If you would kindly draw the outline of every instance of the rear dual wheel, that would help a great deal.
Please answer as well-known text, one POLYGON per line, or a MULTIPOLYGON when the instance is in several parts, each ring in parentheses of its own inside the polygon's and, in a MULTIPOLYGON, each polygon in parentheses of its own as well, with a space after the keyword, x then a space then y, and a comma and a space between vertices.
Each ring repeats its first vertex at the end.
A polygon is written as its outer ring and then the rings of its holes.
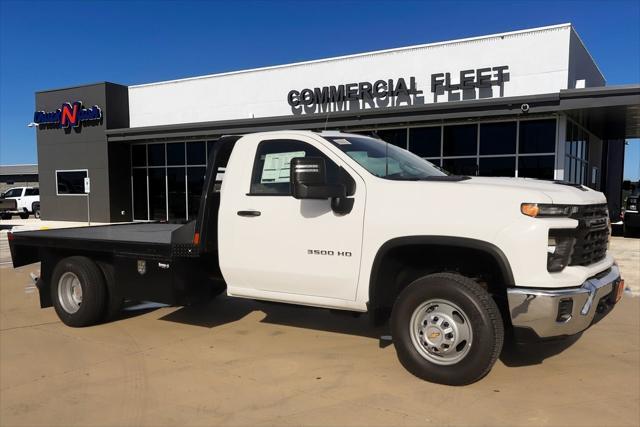
POLYGON ((504 338, 504 329, 499 309, 489 294, 473 280, 457 274, 439 273, 417 279, 401 292, 394 306, 392 316, 392 329, 393 341, 400 361, 407 370, 418 377, 433 382, 450 385, 465 385, 479 380, 489 372, 500 354, 504 338))
POLYGON ((89 258, 81 256, 73 256, 61 260, 54 269, 51 280, 51 298, 57 314, 66 325, 74 327, 81 327, 95 324, 103 320, 107 309, 108 299, 107 287, 103 273, 98 265, 89 258))

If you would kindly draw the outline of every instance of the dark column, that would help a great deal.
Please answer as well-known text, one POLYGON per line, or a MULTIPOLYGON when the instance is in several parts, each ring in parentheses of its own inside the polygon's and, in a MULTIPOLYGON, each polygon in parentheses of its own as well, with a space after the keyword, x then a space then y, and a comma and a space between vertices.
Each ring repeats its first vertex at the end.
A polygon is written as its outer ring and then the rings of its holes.
POLYGON ((605 140, 603 143, 602 168, 602 190, 607 197, 610 216, 613 221, 619 221, 621 210, 621 198, 624 164, 625 140, 605 140))

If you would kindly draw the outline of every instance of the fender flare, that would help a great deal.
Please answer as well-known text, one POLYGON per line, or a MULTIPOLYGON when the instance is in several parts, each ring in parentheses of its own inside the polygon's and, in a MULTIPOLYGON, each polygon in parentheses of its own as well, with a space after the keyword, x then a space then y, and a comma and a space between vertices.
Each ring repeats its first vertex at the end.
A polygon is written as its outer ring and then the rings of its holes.
POLYGON ((465 249, 472 249, 484 252, 491 256, 497 264, 504 279, 506 287, 514 287, 515 283, 512 271, 508 260, 503 251, 494 244, 481 240, 462 237, 430 235, 420 235, 418 236, 408 236, 393 238, 384 243, 379 249, 374 259, 369 280, 369 305, 375 308, 376 304, 375 297, 378 285, 378 280, 383 261, 389 252, 394 249, 407 246, 428 245, 454 247, 465 249))

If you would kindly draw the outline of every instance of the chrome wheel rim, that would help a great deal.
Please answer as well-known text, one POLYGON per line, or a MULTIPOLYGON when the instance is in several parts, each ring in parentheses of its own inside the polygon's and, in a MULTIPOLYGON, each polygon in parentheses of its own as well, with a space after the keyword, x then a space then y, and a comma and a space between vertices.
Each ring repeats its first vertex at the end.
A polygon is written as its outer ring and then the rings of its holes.
POLYGON ((459 362, 467 356, 471 347, 473 338, 473 331, 465 312, 456 305, 451 302, 443 300, 428 300, 417 307, 412 314, 410 324, 410 334, 413 345, 422 357, 433 363, 440 365, 451 365, 459 362))
POLYGON ((62 307, 67 313, 72 314, 76 313, 79 310, 82 303, 82 288, 80 280, 74 272, 65 272, 60 278, 58 284, 58 298, 62 307))

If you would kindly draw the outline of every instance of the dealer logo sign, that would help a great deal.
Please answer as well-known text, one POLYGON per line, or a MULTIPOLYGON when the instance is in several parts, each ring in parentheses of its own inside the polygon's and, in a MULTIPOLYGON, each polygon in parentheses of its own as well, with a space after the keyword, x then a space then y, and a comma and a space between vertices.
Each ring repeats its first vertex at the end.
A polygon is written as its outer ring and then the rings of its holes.
POLYGON ((39 125, 46 125, 51 127, 66 128, 77 128, 81 127, 82 123, 89 122, 96 122, 102 120, 103 116, 102 110, 96 105, 89 108, 83 108, 82 101, 76 101, 72 103, 66 102, 62 104, 61 108, 51 112, 39 111, 35 112, 33 121, 39 125))

